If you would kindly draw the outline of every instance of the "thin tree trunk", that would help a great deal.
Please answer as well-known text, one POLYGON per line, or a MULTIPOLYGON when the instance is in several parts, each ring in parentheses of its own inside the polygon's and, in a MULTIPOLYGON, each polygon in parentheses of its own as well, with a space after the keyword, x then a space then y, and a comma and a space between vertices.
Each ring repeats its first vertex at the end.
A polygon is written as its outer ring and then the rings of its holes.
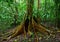
POLYGON ((60 7, 59 3, 60 5, 60 0, 54 0, 55 4, 55 9, 56 21, 56 25, 59 29, 60 27, 60 16, 59 18, 60 14, 60 7))

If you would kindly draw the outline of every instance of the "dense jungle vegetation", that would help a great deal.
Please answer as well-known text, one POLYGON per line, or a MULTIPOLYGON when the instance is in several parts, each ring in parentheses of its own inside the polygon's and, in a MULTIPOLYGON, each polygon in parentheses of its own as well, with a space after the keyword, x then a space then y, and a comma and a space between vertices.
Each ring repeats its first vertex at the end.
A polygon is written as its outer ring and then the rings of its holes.
POLYGON ((0 0, 0 40, 1 38, 0 42, 5 42, 3 41, 10 42, 59 42, 60 40, 60 38, 57 37, 60 37, 59 34, 60 36, 60 0, 0 0), (35 38, 37 39, 34 39, 35 38))

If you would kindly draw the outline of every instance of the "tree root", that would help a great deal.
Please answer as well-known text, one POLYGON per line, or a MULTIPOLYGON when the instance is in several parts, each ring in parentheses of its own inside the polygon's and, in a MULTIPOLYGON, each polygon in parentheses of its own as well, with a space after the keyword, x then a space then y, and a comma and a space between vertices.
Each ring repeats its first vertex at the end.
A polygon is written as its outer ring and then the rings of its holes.
MULTIPOLYGON (((16 37, 16 36, 23 34, 26 35, 27 32, 30 35, 32 33, 30 32, 30 28, 32 28, 33 27, 33 29, 35 29, 35 32, 38 30, 40 32, 44 34, 49 35, 50 34, 50 31, 41 25, 36 23, 32 17, 32 24, 28 24, 26 23, 27 21, 22 22, 21 25, 17 26, 13 31, 11 35, 9 35, 9 37, 7 38, 7 40, 10 40, 12 38, 16 37), (26 27, 26 26, 28 26, 26 27), (31 26, 33 26, 31 27, 31 26), (24 31, 24 30, 26 30, 24 31), (25 29, 24 29, 25 28, 25 29)), ((35 33, 35 35, 38 35, 35 33)), ((30 21, 28 22, 29 23, 30 21)), ((37 37, 37 36, 36 36, 37 37)), ((38 39, 37 39, 38 40, 38 39)))
POLYGON ((24 22, 22 22, 21 25, 17 26, 13 31, 11 35, 9 35, 8 39, 7 37, 8 40, 17 36, 24 33, 23 28, 24 30, 24 22))
POLYGON ((32 22, 33 28, 34 28, 43 33, 44 34, 50 34, 50 31, 41 25, 36 23, 32 18, 32 22))

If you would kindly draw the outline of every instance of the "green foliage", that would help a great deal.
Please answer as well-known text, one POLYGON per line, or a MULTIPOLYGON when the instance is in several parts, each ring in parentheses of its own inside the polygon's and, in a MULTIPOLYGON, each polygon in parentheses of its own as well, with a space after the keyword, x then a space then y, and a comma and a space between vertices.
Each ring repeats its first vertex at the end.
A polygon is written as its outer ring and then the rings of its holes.
MULTIPOLYGON (((16 10, 15 7, 16 7, 18 11, 17 15, 18 17, 17 18, 17 22, 21 22, 22 21, 25 14, 27 14, 27 4, 26 0, 16 0, 16 3, 15 0, 0 0, 0 29, 6 30, 5 29, 10 27, 10 26, 14 21, 14 15, 16 14, 16 10)), ((33 16, 37 17, 37 13, 43 22, 44 20, 47 21, 52 21, 50 22, 55 21, 56 18, 55 13, 55 4, 54 0, 46 0, 46 1, 45 3, 45 0, 40 0, 40 5, 39 3, 40 6, 39 13, 37 8, 38 4, 38 2, 37 4, 38 0, 34 0, 34 5, 33 12, 33 16), (46 5, 44 4, 46 3, 46 5)), ((59 3, 59 5, 60 5, 60 4, 59 3)), ((59 18, 60 18, 60 17, 59 16, 59 18)))
POLYGON ((9 28, 9 26, 13 21, 13 15, 10 14, 11 10, 9 6, 8 8, 8 3, 6 2, 1 1, 0 4, 0 29, 3 29, 1 28, 6 29, 8 26, 9 28))

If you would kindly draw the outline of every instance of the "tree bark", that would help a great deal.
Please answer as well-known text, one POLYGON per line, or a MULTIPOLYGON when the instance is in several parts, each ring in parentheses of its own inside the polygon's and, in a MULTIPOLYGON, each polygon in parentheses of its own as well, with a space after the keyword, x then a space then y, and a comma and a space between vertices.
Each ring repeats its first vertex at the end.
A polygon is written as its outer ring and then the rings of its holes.
POLYGON ((56 21, 56 25, 59 29, 60 27, 60 0, 54 0, 55 4, 55 9, 56 21))
MULTIPOLYGON (((10 39, 22 34, 25 34, 24 30, 25 32, 26 30, 26 34, 27 33, 31 30, 34 29, 32 30, 37 31, 44 33, 42 34, 46 34, 49 35, 50 33, 50 31, 44 27, 39 24, 37 24, 32 16, 33 12, 33 8, 34 0, 27 0, 27 16, 26 20, 23 21, 20 25, 16 27, 16 30, 15 28, 12 34, 13 35, 11 35, 7 38, 10 39), (32 28, 32 29, 31 29, 31 28, 32 28)), ((35 32, 35 34, 36 34, 36 33, 35 32)))

